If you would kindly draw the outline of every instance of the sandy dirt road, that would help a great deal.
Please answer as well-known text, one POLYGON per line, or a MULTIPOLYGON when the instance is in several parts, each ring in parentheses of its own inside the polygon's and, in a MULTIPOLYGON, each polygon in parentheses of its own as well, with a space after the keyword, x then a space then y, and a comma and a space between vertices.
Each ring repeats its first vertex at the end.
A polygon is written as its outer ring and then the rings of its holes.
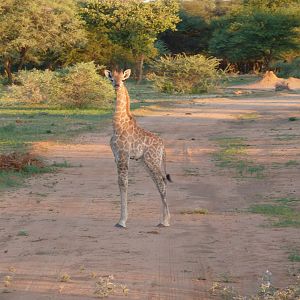
POLYGON ((129 289, 127 297, 119 291, 108 299, 159 299, 163 300, 202 299, 219 299, 208 291, 216 281, 233 287, 244 295, 254 294, 260 283, 262 274, 267 270, 271 270, 273 283, 277 287, 284 287, 295 281, 294 272, 300 268, 299 264, 288 260, 291 249, 300 249, 300 239, 299 228, 290 227, 282 228, 270 226, 268 218, 247 212, 251 204, 279 197, 300 197, 300 174, 299 165, 273 168, 275 162, 279 167, 292 160, 300 162, 300 121, 288 122, 290 116, 300 117, 300 96, 280 94, 275 97, 264 97, 208 98, 154 105, 134 112, 140 125, 161 135, 166 140, 168 169, 175 183, 168 184, 168 199, 172 216, 170 228, 155 228, 159 220, 160 202, 158 192, 141 164, 131 161, 129 187, 129 211, 128 230, 114 228, 119 216, 119 195, 115 166, 109 143, 111 132, 110 126, 98 134, 87 134, 67 144, 50 142, 35 145, 35 151, 51 161, 66 161, 73 166, 52 174, 47 174, 30 179, 25 187, 1 194, 0 241, 0 300, 94 299, 98 276, 113 275, 115 284, 125 284, 129 289), (247 141, 247 154, 250 159, 265 166, 264 178, 245 177, 238 179, 233 170, 217 167, 212 154, 220 149, 215 139, 224 137, 245 137, 247 141), (208 209, 207 215, 181 213, 196 208, 208 209), (254 113, 256 119, 252 120, 241 117, 254 113), (10 276, 8 287, 4 286, 5 276, 10 276))

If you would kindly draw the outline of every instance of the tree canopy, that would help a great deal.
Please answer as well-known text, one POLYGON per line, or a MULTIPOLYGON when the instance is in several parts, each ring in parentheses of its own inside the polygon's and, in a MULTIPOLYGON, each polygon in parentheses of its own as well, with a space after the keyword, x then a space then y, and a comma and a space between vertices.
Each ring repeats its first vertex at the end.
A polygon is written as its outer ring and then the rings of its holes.
POLYGON ((0 3, 0 71, 4 70, 11 83, 12 73, 25 68, 54 69, 76 63, 93 61, 99 65, 127 67, 133 68, 137 78, 141 80, 144 61, 149 65, 151 59, 167 53, 171 55, 183 53, 190 55, 202 54, 215 56, 222 59, 221 66, 234 65, 237 70, 247 72, 253 68, 260 70, 263 66, 267 68, 274 61, 281 59, 291 61, 300 55, 300 0, 201 0, 155 0, 149 1, 139 0, 3 0, 0 3))
POLYGON ((147 2, 139 0, 121 1, 123 0, 101 0, 97 1, 89 0, 83 3, 82 14, 83 18, 89 26, 94 28, 99 32, 103 34, 107 34, 114 43, 122 46, 125 51, 130 51, 134 57, 139 58, 142 64, 144 57, 150 57, 156 54, 154 44, 157 39, 158 34, 169 29, 174 30, 179 20, 178 14, 179 6, 177 0, 159 0, 147 2))
POLYGON ((297 29, 300 25, 300 19, 294 17, 281 12, 273 12, 272 14, 259 10, 244 12, 243 11, 236 14, 227 16, 214 20, 213 25, 213 34, 209 44, 209 48, 212 54, 234 63, 253 62, 251 63, 259 62, 267 68, 272 59, 279 58, 287 51, 295 49, 299 49, 299 41, 300 35, 297 29))
POLYGON ((0 4, 0 56, 5 66, 6 71, 10 77, 11 81, 10 68, 15 67, 20 70, 26 61, 37 62, 40 56, 48 51, 61 53, 63 49, 68 49, 85 40, 85 36, 82 21, 76 17, 77 12, 75 2, 71 0, 59 1, 61 0, 3 0, 0 4))

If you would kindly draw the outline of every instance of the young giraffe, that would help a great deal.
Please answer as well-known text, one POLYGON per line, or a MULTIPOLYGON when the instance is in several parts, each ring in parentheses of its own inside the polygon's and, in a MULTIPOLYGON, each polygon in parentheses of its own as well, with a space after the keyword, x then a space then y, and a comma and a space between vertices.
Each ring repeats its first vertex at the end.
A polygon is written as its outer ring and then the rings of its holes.
POLYGON ((113 119, 113 135, 110 143, 112 151, 114 155, 118 173, 118 181, 121 199, 121 216, 119 221, 115 226, 125 228, 128 215, 127 210, 127 198, 128 176, 129 159, 141 160, 150 174, 159 191, 162 202, 162 219, 159 226, 169 226, 170 216, 168 205, 166 199, 166 179, 171 182, 170 175, 166 173, 166 157, 165 150, 162 139, 156 135, 139 127, 130 112, 130 100, 128 92, 123 82, 128 79, 131 73, 130 68, 124 72, 120 71, 111 72, 105 69, 105 76, 111 81, 116 92, 116 100, 115 111, 113 119), (165 177, 163 174, 161 168, 163 163, 165 177))

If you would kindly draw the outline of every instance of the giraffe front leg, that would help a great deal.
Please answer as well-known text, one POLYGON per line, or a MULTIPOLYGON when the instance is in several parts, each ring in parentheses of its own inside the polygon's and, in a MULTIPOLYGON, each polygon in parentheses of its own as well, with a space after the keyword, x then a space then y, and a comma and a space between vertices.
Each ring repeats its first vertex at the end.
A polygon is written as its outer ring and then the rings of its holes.
POLYGON ((121 213, 119 222, 115 226, 118 227, 126 228, 126 222, 128 217, 127 204, 127 199, 128 179, 128 162, 126 159, 126 162, 122 161, 117 163, 118 173, 118 182, 120 191, 121 203, 121 213))

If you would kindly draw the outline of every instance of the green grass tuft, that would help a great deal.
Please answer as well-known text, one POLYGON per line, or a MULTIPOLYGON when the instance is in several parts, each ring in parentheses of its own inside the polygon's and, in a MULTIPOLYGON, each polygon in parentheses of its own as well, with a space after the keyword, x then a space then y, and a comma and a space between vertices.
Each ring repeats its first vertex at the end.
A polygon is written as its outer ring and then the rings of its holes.
POLYGON ((272 225, 278 227, 300 227, 300 214, 299 210, 298 210, 293 207, 289 207, 290 202, 283 202, 286 200, 282 200, 281 203, 285 203, 288 205, 279 204, 281 205, 275 204, 260 204, 252 205, 249 209, 250 212, 269 216, 277 218, 277 221, 273 222, 272 225))
POLYGON ((289 117, 288 120, 291 121, 296 121, 299 120, 295 117, 289 117))
POLYGON ((292 197, 283 197, 281 198, 275 199, 274 201, 284 205, 293 205, 298 203, 299 201, 300 203, 300 199, 299 199, 292 197))
POLYGON ((219 146, 219 150, 213 154, 217 166, 224 168, 224 167, 229 168, 235 170, 235 173, 240 177, 249 177, 262 178, 264 173, 265 167, 262 165, 256 164, 247 158, 246 151, 246 145, 245 143, 246 139, 241 137, 222 137, 216 139, 219 146))
POLYGON ((299 162, 295 160, 290 160, 285 163, 284 164, 285 168, 286 167, 298 166, 299 164, 299 162))
POLYGON ((288 257, 289 260, 293 262, 300 262, 300 254, 299 252, 295 250, 295 251, 292 252, 288 257))
POLYGON ((250 207, 250 212, 273 216, 291 216, 294 214, 294 210, 286 206, 281 205, 265 204, 257 204, 250 207))
POLYGON ((25 230, 20 230, 17 235, 18 236, 28 236, 29 235, 27 231, 25 230))
POLYGON ((186 210, 179 212, 184 215, 189 214, 189 215, 192 214, 202 214, 200 215, 208 214, 208 210, 204 208, 195 208, 197 209, 190 210, 186 210))

